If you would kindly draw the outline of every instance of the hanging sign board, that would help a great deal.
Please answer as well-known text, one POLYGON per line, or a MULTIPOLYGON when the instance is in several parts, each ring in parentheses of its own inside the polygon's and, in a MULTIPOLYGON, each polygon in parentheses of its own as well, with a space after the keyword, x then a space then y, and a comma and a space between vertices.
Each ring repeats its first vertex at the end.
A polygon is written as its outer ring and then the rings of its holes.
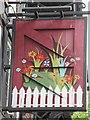
POLYGON ((12 65, 11 82, 12 88, 10 92, 10 99, 9 104, 12 109, 23 110, 57 110, 85 110, 86 106, 86 95, 85 91, 86 87, 85 85, 86 79, 86 51, 85 24, 85 18, 79 18, 78 19, 74 19, 52 20, 15 20, 14 23, 14 41, 13 46, 12 61, 12 65))

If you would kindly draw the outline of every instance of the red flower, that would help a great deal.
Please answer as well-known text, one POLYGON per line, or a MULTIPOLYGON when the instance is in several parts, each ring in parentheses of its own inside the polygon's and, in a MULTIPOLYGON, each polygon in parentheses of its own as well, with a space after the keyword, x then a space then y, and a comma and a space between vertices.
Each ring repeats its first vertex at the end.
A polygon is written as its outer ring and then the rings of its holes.
POLYGON ((22 71, 24 74, 28 73, 32 70, 29 68, 23 68, 22 71))
POLYGON ((40 60, 40 61, 44 60, 44 56, 42 54, 38 54, 37 56, 36 54, 36 59, 40 60))
POLYGON ((73 79, 72 76, 68 75, 66 75, 65 78, 67 82, 72 82, 73 79))

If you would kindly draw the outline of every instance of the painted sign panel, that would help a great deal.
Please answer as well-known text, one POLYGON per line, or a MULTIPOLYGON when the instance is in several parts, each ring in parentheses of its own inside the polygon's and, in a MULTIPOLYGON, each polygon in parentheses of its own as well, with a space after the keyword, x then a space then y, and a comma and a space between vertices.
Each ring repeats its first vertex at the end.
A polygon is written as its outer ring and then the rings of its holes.
POLYGON ((37 110, 53 110, 51 109, 58 110, 85 110, 85 94, 86 96, 85 89, 86 74, 85 47, 86 49, 85 42, 85 32, 84 34, 85 26, 85 19, 83 18, 79 19, 54 20, 15 20, 15 29, 13 50, 12 71, 12 79, 11 77, 12 85, 12 95, 10 96, 11 100, 11 107, 15 109, 15 108, 20 109, 20 108, 24 109, 37 110))

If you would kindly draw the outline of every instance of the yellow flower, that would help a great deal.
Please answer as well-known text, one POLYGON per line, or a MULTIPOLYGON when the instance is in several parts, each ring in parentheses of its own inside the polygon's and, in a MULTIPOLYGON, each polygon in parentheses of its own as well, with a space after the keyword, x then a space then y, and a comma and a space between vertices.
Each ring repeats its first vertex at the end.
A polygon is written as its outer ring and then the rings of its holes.
POLYGON ((57 76, 55 73, 50 73, 51 78, 55 79, 57 76))
POLYGON ((78 79, 79 81, 80 77, 79 75, 75 75, 74 77, 77 81, 78 79))
POLYGON ((65 83, 66 79, 65 81, 65 78, 60 78, 60 83, 65 83))
POLYGON ((28 54, 28 56, 33 57, 35 57, 36 56, 36 52, 32 51, 31 50, 28 54))

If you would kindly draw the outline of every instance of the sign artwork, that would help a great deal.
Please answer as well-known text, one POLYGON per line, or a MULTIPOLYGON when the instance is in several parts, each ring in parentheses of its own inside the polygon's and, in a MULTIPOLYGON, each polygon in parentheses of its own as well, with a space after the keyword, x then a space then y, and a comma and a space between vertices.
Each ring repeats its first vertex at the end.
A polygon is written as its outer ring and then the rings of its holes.
POLYGON ((85 83, 86 77, 85 72, 86 74, 85 57, 85 32, 84 34, 85 26, 85 20, 83 17, 82 19, 52 20, 27 20, 29 21, 21 20, 16 20, 14 21, 15 25, 15 30, 13 47, 12 74, 11 82, 12 86, 12 93, 10 93, 11 101, 11 105, 12 109, 19 108, 27 109, 28 108, 32 110, 36 109, 39 110, 39 109, 44 110, 42 109, 51 110, 51 109, 58 110, 85 110, 85 83))

